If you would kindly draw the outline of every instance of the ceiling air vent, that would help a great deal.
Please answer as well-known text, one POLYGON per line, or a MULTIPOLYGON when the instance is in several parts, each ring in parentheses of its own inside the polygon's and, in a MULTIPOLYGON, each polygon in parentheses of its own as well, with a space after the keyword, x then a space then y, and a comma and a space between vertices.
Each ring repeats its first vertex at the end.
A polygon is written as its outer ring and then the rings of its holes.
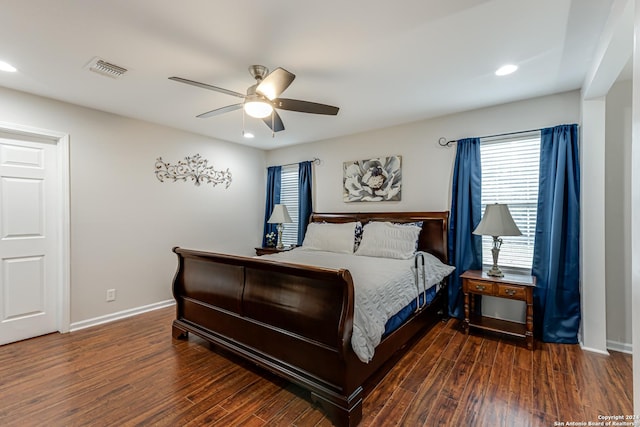
POLYGON ((113 78, 118 78, 128 71, 127 69, 113 64, 96 57, 92 59, 86 67, 90 70, 99 74, 113 78))

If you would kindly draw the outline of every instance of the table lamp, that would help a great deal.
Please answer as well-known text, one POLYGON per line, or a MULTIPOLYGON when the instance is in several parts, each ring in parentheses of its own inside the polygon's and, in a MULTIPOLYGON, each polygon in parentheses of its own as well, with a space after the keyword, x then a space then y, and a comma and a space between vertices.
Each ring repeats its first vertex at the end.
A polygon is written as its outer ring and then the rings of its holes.
POLYGON ((493 246, 491 250, 493 261, 493 267, 486 273, 490 276, 499 277, 503 277, 504 275, 498 266, 498 259, 500 248, 503 242, 500 236, 520 236, 522 234, 516 225, 510 213, 507 204, 486 204, 485 212, 483 217, 473 233, 477 235, 489 235, 493 237, 493 246))
POLYGON ((267 222, 273 224, 277 224, 277 242, 276 249, 284 249, 284 246, 282 242, 282 235, 284 227, 283 223, 293 223, 290 217, 287 209, 284 204, 275 204, 271 215, 267 222))

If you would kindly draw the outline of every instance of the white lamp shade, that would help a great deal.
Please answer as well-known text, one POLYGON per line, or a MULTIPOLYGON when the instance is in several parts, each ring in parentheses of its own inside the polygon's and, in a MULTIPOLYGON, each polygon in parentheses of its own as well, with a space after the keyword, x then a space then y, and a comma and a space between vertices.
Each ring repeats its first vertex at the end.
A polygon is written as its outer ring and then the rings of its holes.
POLYGON ((247 99, 244 104, 244 109, 247 114, 252 117, 257 118, 264 118, 268 116, 272 113, 273 109, 271 105, 264 101, 257 99, 247 99))
POLYGON ((270 217, 267 222, 270 223, 280 224, 285 223, 292 223, 291 217, 290 217, 287 209, 285 205, 281 204, 275 204, 274 208, 270 217))
POLYGON ((479 235, 502 236, 520 236, 522 234, 516 225, 512 217, 506 204, 500 204, 499 203, 486 205, 484 216, 481 221, 473 232, 473 234, 479 235))

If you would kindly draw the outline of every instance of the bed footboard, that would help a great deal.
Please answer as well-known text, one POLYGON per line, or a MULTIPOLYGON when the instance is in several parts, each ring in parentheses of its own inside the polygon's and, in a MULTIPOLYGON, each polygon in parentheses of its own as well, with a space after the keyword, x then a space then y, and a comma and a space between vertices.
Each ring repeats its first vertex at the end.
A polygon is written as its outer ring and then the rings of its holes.
POLYGON ((177 316, 173 324, 173 338, 184 338, 191 332, 310 390, 313 398, 325 408, 338 423, 355 426, 361 417, 362 388, 350 381, 347 364, 352 358, 351 337, 354 296, 351 276, 348 271, 286 264, 260 259, 173 248, 180 261, 173 285, 173 291, 177 304, 177 316))

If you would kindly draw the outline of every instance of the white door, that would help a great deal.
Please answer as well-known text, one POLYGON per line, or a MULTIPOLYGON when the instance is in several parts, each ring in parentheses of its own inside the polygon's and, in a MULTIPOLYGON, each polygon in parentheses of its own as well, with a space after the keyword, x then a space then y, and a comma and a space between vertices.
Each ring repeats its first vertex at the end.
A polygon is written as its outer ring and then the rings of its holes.
POLYGON ((56 146, 55 142, 40 142, 33 138, 10 138, 0 136, 0 345, 52 332, 58 331, 59 302, 60 252, 58 223, 59 219, 60 195, 56 146))

